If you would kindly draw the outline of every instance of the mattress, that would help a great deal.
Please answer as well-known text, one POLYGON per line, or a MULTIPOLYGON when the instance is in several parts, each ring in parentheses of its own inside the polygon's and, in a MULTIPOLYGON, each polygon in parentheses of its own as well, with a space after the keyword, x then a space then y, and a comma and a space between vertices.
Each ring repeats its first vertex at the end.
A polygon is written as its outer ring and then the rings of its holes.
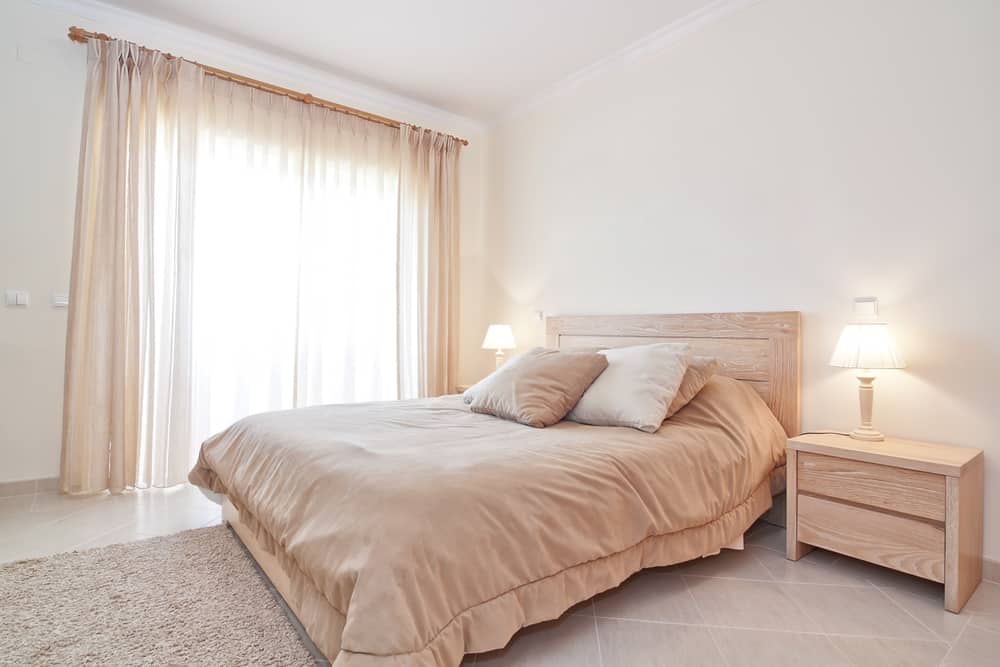
POLYGON ((205 442, 190 481, 227 497, 239 512, 240 522, 287 577, 285 596, 317 646, 339 667, 458 665, 464 654, 501 648, 520 627, 558 617, 571 606, 615 586, 639 569, 679 562, 717 551, 737 538, 771 505, 771 471, 783 464, 785 433, 757 394, 743 383, 718 376, 685 408, 652 435, 625 428, 588 426, 566 422, 541 430, 470 412, 459 397, 310 408, 252 416, 205 442))

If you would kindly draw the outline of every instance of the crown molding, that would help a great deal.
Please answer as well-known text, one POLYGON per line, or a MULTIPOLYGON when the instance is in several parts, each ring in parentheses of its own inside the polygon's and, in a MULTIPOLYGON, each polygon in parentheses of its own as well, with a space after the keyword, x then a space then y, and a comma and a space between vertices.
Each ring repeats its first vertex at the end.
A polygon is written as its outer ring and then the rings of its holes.
POLYGON ((446 132, 483 135, 488 125, 480 120, 457 114, 438 107, 330 72, 316 66, 169 21, 130 10, 112 6, 98 0, 30 0, 34 6, 67 14, 67 21, 82 22, 87 29, 110 34, 218 67, 228 69, 279 85, 307 92, 368 111, 446 132))
POLYGON ((640 62, 660 52, 684 38, 747 7, 756 4, 762 0, 717 0, 673 21, 613 53, 564 77, 541 91, 509 107, 493 119, 489 126, 494 127, 508 121, 517 119, 546 102, 566 94, 587 82, 611 71, 640 62))

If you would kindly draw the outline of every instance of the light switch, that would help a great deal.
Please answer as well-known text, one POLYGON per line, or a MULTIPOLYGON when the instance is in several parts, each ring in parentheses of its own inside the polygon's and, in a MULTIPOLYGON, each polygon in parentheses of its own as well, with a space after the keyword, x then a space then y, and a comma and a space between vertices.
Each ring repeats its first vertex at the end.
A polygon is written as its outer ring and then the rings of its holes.
POLYGON ((52 292, 51 303, 53 308, 68 308, 68 296, 66 293, 52 292))
POLYGON ((5 295, 6 305, 13 307, 28 307, 30 300, 29 292, 23 290, 7 289, 5 295))

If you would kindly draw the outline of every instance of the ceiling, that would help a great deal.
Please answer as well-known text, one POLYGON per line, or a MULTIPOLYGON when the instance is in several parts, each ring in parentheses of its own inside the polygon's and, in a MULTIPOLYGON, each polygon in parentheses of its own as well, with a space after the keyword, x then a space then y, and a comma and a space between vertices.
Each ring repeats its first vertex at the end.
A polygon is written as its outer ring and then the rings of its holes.
POLYGON ((296 60, 472 118, 487 120, 500 115, 505 109, 540 92, 566 76, 699 9, 717 3, 707 0, 375 0, 151 0, 105 0, 106 3, 190 27, 296 60))

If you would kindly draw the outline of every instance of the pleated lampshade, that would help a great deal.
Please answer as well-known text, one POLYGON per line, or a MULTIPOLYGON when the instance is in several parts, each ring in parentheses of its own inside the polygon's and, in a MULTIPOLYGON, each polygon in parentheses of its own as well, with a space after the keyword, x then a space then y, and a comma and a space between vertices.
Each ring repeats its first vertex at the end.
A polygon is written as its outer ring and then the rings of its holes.
POLYGON ((894 369, 905 368, 906 364, 899 354, 886 323, 872 322, 847 324, 844 328, 831 358, 829 364, 836 367, 863 369, 894 369))

